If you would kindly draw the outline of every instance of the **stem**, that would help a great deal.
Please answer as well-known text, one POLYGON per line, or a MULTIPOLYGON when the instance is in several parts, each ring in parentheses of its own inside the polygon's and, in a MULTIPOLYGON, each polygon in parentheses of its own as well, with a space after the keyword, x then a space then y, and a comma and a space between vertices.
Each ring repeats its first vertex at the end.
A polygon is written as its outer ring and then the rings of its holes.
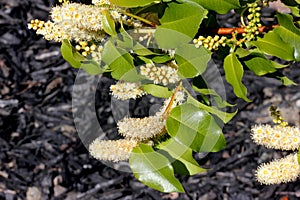
POLYGON ((244 19, 244 15, 245 11, 249 8, 244 8, 240 15, 240 19, 242 26, 246 26, 244 19))
POLYGON ((139 16, 135 15, 131 13, 129 13, 125 11, 121 11, 119 12, 125 15, 129 16, 145 23, 153 27, 156 27, 156 24, 150 21, 139 16))
POLYGON ((182 82, 180 82, 180 83, 175 89, 170 101, 165 110, 163 114, 163 119, 166 120, 167 116, 168 118, 169 112, 175 99, 175 96, 178 91, 182 88, 182 82))
MULTIPOLYGON (((212 32, 219 35, 231 35, 233 32, 237 32, 235 33, 240 34, 245 33, 245 29, 241 27, 234 27, 232 28, 225 28, 213 29, 212 32)), ((274 25, 270 26, 262 26, 258 28, 258 30, 261 34, 262 33, 268 30, 271 30, 279 26, 280 25, 274 25)))

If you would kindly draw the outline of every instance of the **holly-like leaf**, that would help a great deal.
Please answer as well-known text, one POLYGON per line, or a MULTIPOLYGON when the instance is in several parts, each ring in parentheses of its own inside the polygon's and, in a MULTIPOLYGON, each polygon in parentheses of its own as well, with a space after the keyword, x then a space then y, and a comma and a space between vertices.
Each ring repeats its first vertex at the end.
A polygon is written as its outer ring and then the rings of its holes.
POLYGON ((279 22, 280 26, 274 29, 274 32, 278 34, 284 42, 290 44, 294 49, 294 53, 293 53, 295 61, 300 61, 300 31, 293 23, 293 19, 291 15, 285 14, 277 13, 277 18, 279 22))
POLYGON ((270 55, 272 55, 285 60, 294 60, 294 56, 293 54, 294 50, 292 46, 290 44, 283 41, 280 36, 273 31, 270 31, 266 34, 265 34, 263 38, 260 38, 256 41, 252 42, 254 45, 258 47, 261 51, 266 53, 270 55))
POLYGON ((255 53, 250 54, 250 55, 243 59, 243 63, 252 71, 257 75, 260 76, 277 71, 272 62, 266 58, 263 54, 255 53))
POLYGON ((207 12, 203 7, 196 3, 191 1, 184 0, 179 3, 175 2, 169 3, 165 11, 163 16, 160 20, 161 24, 157 29, 155 33, 155 37, 157 42, 161 48, 173 48, 180 43, 185 43, 191 40, 195 36, 204 17, 206 16, 207 12))
POLYGON ((228 123, 236 114, 238 111, 237 109, 235 112, 231 113, 224 112, 212 106, 208 106, 198 101, 190 95, 188 95, 187 102, 188 103, 193 105, 214 115, 221 119, 224 123, 228 123))
POLYGON ((117 6, 124 7, 131 7, 129 8, 144 6, 151 4, 157 3, 161 2, 158 0, 110 0, 110 3, 117 6))
POLYGON ((212 10, 220 14, 225 14, 229 11, 233 9, 236 9, 240 7, 240 5, 239 0, 204 0, 191 0, 195 2, 196 2, 205 8, 209 10, 212 10))
POLYGON ((175 171, 175 173, 179 174, 188 175, 192 175, 197 174, 201 172, 205 172, 206 170, 200 167, 196 160, 195 161, 192 155, 192 149, 191 149, 185 145, 176 140, 172 138, 168 140, 159 144, 157 147, 159 150, 158 152, 166 156, 172 164, 173 167, 175 171))
POLYGON ((212 96, 214 100, 219 108, 224 108, 228 106, 236 106, 232 104, 231 104, 224 100, 222 98, 216 91, 212 89, 202 88, 201 89, 197 87, 194 85, 192 86, 195 91, 201 93, 199 94, 208 95, 212 96))
POLYGON ((81 66, 81 62, 85 60, 85 58, 73 47, 69 41, 69 40, 64 39, 62 42, 61 48, 61 52, 62 56, 72 67, 76 68, 80 68, 81 66))
POLYGON ((179 75, 183 77, 184 78, 191 78, 203 73, 206 69, 207 64, 211 57, 211 52, 206 49, 205 47, 195 48, 195 46, 191 44, 185 44, 180 46, 176 49, 174 57, 179 67, 178 71, 179 75))
POLYGON ((250 102, 251 100, 247 98, 247 89, 243 83, 242 84, 242 79, 244 72, 242 64, 241 64, 237 58, 235 52, 231 53, 225 58, 224 63, 225 77, 228 83, 232 85, 234 92, 235 93, 237 97, 243 98, 245 101, 250 102))
POLYGON ((161 154, 156 152, 149 146, 144 144, 140 144, 139 146, 134 148, 130 154, 129 163, 135 177, 143 183, 148 186, 159 191, 168 193, 173 192, 184 192, 183 188, 179 181, 175 178, 174 174, 174 170, 171 164, 167 158, 161 154))
POLYGON ((108 34, 112 36, 116 35, 117 33, 115 29, 115 24, 114 20, 110 14, 108 10, 103 10, 102 13, 102 22, 104 31, 108 34))
POLYGON ((171 137, 188 147, 197 152, 215 152, 220 150, 224 147, 226 142, 223 133, 222 135, 222 130, 218 125, 213 117, 207 112, 191 104, 186 103, 176 107, 172 109, 169 116, 166 121, 166 125, 167 131, 171 137))
POLYGON ((118 80, 123 79, 121 80, 131 81, 135 81, 139 78, 136 71, 133 61, 133 57, 125 50, 121 48, 115 46, 111 40, 109 40, 109 41, 105 43, 102 54, 102 59, 109 67, 112 71, 111 73, 112 77, 118 80))
POLYGON ((97 75, 101 73, 103 73, 103 71, 100 66, 99 63, 98 63, 94 61, 89 61, 85 62, 82 62, 81 67, 84 70, 89 74, 92 75, 97 75))
POLYGON ((166 87, 154 84, 144 84, 143 86, 142 84, 142 89, 148 94, 150 94, 156 97, 163 98, 170 98, 168 97, 172 96, 172 92, 168 90, 168 88, 166 87))

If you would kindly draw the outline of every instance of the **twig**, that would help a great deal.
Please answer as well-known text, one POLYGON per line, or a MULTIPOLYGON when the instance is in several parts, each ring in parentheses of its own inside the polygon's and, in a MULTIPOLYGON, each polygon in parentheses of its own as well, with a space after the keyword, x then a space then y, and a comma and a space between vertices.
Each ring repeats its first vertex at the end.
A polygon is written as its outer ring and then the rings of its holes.
MULTIPOLYGON (((242 27, 235 27, 231 28, 223 28, 213 29, 212 32, 219 35, 230 35, 234 32, 237 32, 239 34, 245 33, 245 29, 242 27)), ((271 30, 279 26, 280 25, 273 25, 271 26, 262 26, 258 28, 260 33, 262 33, 268 30, 271 30)))
POLYGON ((180 84, 176 87, 174 92, 169 103, 166 108, 163 114, 163 119, 166 119, 168 116, 170 110, 175 99, 175 97, 176 93, 180 90, 182 86, 182 82, 180 82, 180 84))
POLYGON ((149 25, 153 27, 156 27, 156 24, 150 21, 139 16, 135 15, 134 14, 123 11, 120 11, 121 13, 128 16, 136 19, 149 25))

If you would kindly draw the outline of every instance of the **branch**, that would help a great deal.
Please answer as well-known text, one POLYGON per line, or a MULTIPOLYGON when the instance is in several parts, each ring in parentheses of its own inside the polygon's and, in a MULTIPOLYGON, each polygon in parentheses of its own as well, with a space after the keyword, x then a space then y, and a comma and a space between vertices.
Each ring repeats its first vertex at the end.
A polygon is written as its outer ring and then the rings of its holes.
MULTIPOLYGON (((230 35, 234 32, 237 32, 239 34, 245 33, 245 29, 241 27, 236 27, 232 28, 223 28, 213 29, 212 32, 219 35, 230 35)), ((280 25, 273 25, 271 26, 263 26, 259 27, 259 32, 262 33, 266 31, 271 30, 279 26, 280 25)))

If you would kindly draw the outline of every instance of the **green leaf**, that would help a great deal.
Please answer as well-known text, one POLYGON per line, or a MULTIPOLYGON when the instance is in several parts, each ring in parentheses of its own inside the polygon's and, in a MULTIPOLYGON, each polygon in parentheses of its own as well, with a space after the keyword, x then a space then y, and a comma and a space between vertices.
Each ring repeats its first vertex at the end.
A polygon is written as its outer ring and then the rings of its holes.
POLYGON ((298 85, 296 83, 287 77, 285 76, 277 76, 279 77, 275 77, 281 81, 283 85, 287 86, 294 85, 298 85))
POLYGON ((172 60, 172 58, 168 55, 164 55, 166 54, 162 55, 159 55, 152 57, 152 61, 155 63, 159 63, 160 64, 168 62, 172 60))
POLYGON ((239 0, 192 0, 192 1, 196 2, 205 8, 209 10, 212 10, 220 14, 225 14, 230 11, 230 10, 239 8, 240 7, 239 0))
POLYGON ((247 98, 247 89, 243 83, 242 84, 242 79, 244 72, 242 64, 241 64, 237 58, 235 53, 234 52, 225 57, 224 64, 225 75, 227 82, 232 85, 234 92, 235 93, 237 97, 243 98, 245 101, 250 102, 251 100, 247 98))
POLYGON ((264 57, 262 54, 252 53, 244 59, 243 60, 244 64, 252 71, 257 75, 260 76, 277 71, 273 64, 272 65, 271 61, 264 57))
POLYGON ((195 48, 194 44, 186 44, 182 45, 176 49, 174 57, 179 67, 178 71, 179 75, 185 78, 191 78, 203 73, 206 69, 207 64, 211 57, 211 52, 209 51, 205 48, 201 46, 200 48, 195 48))
POLYGON ((102 54, 102 60, 109 66, 112 71, 111 73, 112 77, 118 80, 123 79, 121 80, 132 81, 136 81, 138 77, 137 74, 133 61, 133 57, 125 50, 121 48, 116 47, 110 39, 109 41, 105 43, 102 54))
POLYGON ((114 20, 110 14, 108 10, 102 10, 102 23, 104 31, 108 34, 112 36, 116 35, 117 33, 115 29, 115 24, 114 20))
POLYGON ((156 42, 160 48, 167 49, 173 49, 183 44, 190 42, 192 39, 192 38, 180 32, 170 29, 166 28, 158 27, 155 32, 155 38, 156 42))
POLYGON ((168 88, 163 86, 152 84, 144 84, 143 86, 142 84, 142 89, 148 94, 150 94, 156 97, 163 98, 170 98, 168 97, 172 96, 172 92, 168 90, 168 88))
POLYGON ((294 49, 294 53, 293 54, 296 61, 300 61, 300 31, 298 28, 297 29, 293 23, 293 19, 291 15, 285 14, 277 13, 277 18, 279 22, 280 26, 274 29, 273 31, 279 35, 284 42, 292 45, 294 49))
POLYGON ((176 31, 177 31, 192 38, 195 36, 203 19, 206 15, 208 12, 203 7, 198 4, 194 2, 184 0, 182 3, 174 3, 176 2, 169 3, 162 18, 160 20, 161 24, 160 28, 170 29, 176 31))
POLYGON ((81 66, 81 61, 84 61, 85 59, 71 44, 69 41, 69 40, 64 39, 62 42, 61 48, 61 52, 62 56, 72 67, 76 68, 80 68, 81 66))
POLYGON ((188 147, 179 142, 172 138, 164 142, 161 143, 156 147, 160 149, 159 150, 158 152, 166 156, 169 160, 171 162, 176 174, 188 175, 192 175, 197 174, 201 172, 205 172, 206 170, 200 167, 196 160, 195 161, 192 155, 192 150, 188 147))
POLYGON ((121 27, 119 31, 121 32, 117 35, 118 39, 117 41, 118 47, 126 49, 131 49, 129 50, 133 49, 134 44, 132 43, 134 43, 133 39, 129 33, 122 27, 121 27))
POLYGON ((161 1, 157 0, 110 0, 110 3, 117 6, 124 7, 131 7, 129 8, 135 7, 144 6, 155 3, 159 3, 161 1))
POLYGON ((294 57, 293 52, 294 52, 293 48, 290 44, 283 41, 280 36, 273 31, 269 31, 262 39, 260 37, 257 41, 251 42, 262 51, 270 55, 272 55, 285 60, 294 60, 294 57))
POLYGON ((224 147, 226 142, 223 133, 222 135, 222 130, 215 121, 213 117, 207 112, 191 104, 186 103, 176 107, 172 109, 169 116, 166 121, 166 128, 169 134, 176 140, 197 152, 215 152, 220 150, 224 147))
POLYGON ((213 96, 213 98, 219 108, 224 108, 228 106, 236 106, 232 104, 231 104, 224 100, 223 100, 221 96, 217 94, 218 93, 214 91, 216 90, 210 89, 206 89, 208 88, 202 89, 201 89, 197 87, 194 85, 192 86, 195 91, 200 93, 201 94, 205 95, 209 95, 213 96))
POLYGON ((173 168, 171 164, 168 159, 164 156, 156 152, 149 146, 144 144, 140 144, 139 146, 134 148, 130 154, 129 163, 135 177, 143 183, 148 186, 156 190, 163 192, 184 192, 183 188, 179 181, 175 177, 173 168))
POLYGON ((133 49, 134 53, 140 56, 156 55, 158 55, 158 54, 153 52, 138 42, 135 42, 134 47, 133 45, 133 49))
POLYGON ((81 68, 87 72, 88 74, 93 75, 97 75, 101 73, 103 73, 103 71, 100 66, 99 63, 98 63, 94 61, 89 61, 87 62, 83 62, 81 66, 81 68))
POLYGON ((299 148, 297 156, 299 166, 300 164, 300 150, 299 148))
POLYGON ((190 95, 188 95, 187 102, 187 103, 192 104, 197 107, 206 111, 212 114, 217 116, 219 118, 225 123, 227 123, 235 116, 238 111, 237 109, 235 112, 231 113, 224 112, 212 106, 208 106, 200 102, 195 99, 190 95))

